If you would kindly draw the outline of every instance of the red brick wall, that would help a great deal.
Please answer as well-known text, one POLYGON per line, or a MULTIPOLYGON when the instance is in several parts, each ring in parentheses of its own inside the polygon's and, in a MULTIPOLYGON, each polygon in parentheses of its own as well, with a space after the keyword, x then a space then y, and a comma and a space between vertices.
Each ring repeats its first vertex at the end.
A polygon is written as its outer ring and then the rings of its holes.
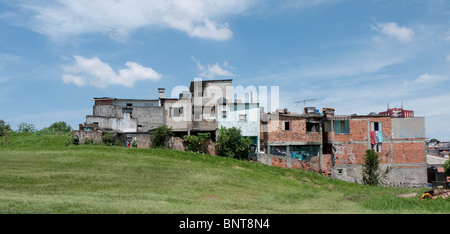
POLYGON ((394 163, 424 163, 426 162, 425 149, 424 143, 416 143, 412 142, 410 143, 402 142, 400 143, 393 143, 394 161, 394 163))
POLYGON ((280 115, 278 120, 272 120, 268 121, 268 127, 269 131, 266 136, 268 142, 313 142, 322 143, 322 135, 321 131, 317 132, 313 132, 307 133, 306 130, 306 119, 302 118, 285 116, 280 115), (290 121, 290 130, 283 130, 282 124, 286 121, 290 121))

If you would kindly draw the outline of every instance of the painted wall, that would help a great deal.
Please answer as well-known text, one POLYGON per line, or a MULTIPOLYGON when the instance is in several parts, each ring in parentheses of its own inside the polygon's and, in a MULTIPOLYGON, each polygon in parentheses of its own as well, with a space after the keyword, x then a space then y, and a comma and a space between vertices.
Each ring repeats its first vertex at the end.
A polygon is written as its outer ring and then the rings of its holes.
POLYGON ((97 122, 100 129, 117 131, 122 132, 137 132, 137 119, 131 118, 131 117, 130 113, 124 113, 122 118, 98 117, 100 116, 86 116, 86 123, 88 124, 92 124, 95 122, 97 122))
POLYGON ((416 138, 421 138, 425 139, 426 138, 425 129, 425 122, 424 118, 393 118, 391 119, 392 125, 392 138, 395 139, 416 138))
POLYGON ((235 127, 240 129, 243 136, 253 137, 257 137, 257 148, 259 153, 260 144, 260 113, 259 104, 255 103, 247 103, 249 104, 241 103, 236 103, 234 104, 222 105, 218 105, 217 108, 218 128, 224 127, 229 128, 235 127), (245 115, 245 120, 241 117, 245 115), (226 117, 224 117, 224 112, 226 113, 226 117))
MULTIPOLYGON (((160 126, 164 125, 163 107, 159 106, 134 106, 129 109, 128 114, 129 114, 128 118, 135 119, 132 121, 136 121, 136 130, 133 131, 146 132, 156 128, 160 126)), ((125 116, 126 112, 123 106, 109 105, 95 105, 93 108, 93 115, 89 117, 88 123, 95 122, 103 122, 98 126, 101 128, 107 127, 109 129, 115 130, 122 131, 126 123, 122 123, 126 117, 125 116), (98 120, 93 120, 94 116, 98 120), (115 118, 116 120, 111 120, 115 118)))

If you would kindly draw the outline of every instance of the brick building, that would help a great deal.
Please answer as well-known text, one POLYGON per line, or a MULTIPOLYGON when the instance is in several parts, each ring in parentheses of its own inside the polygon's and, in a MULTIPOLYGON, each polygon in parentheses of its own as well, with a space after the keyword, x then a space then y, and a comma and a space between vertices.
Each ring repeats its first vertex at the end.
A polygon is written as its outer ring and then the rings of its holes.
POLYGON ((389 116, 365 115, 334 116, 334 109, 326 108, 322 114, 305 114, 299 115, 269 114, 262 118, 262 139, 266 154, 261 155, 260 162, 270 165, 288 168, 300 168, 315 171, 344 181, 362 183, 362 172, 364 161, 364 156, 367 149, 373 149, 378 153, 380 161, 380 167, 383 171, 389 167, 390 171, 383 180, 386 185, 404 187, 427 187, 427 172, 425 148, 425 135, 424 118, 393 118, 389 116))

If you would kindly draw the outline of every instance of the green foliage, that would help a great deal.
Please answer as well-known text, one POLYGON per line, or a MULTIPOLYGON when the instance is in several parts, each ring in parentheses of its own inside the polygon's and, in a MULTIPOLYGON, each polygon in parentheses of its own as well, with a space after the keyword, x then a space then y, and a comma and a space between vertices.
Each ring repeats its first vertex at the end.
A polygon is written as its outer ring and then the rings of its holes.
POLYGON ((6 123, 4 120, 0 120, 0 136, 4 136, 6 133, 6 132, 11 130, 10 126, 7 124, 6 123))
POLYGON ((247 137, 243 137, 241 134, 241 130, 235 127, 229 128, 222 127, 217 131, 219 132, 216 144, 216 155, 239 159, 248 159, 250 150, 251 139, 247 137))
POLYGON ((35 126, 35 125, 27 123, 22 123, 17 126, 18 128, 17 132, 22 133, 32 133, 37 131, 36 127, 35 126))
POLYGON ((41 132, 46 132, 57 133, 55 132, 62 133, 68 133, 73 131, 72 127, 65 122, 63 121, 59 121, 61 122, 56 122, 51 125, 48 127, 41 130, 41 132))
POLYGON ((437 142, 438 142, 438 140, 434 138, 429 141, 430 143, 437 142))
POLYGON ((378 171, 379 167, 379 156, 374 150, 370 149, 366 150, 365 157, 365 165, 363 165, 363 183, 368 185, 372 185, 375 186, 379 184, 379 175, 378 171))
POLYGON ((103 144, 110 146, 120 146, 120 139, 119 141, 118 137, 116 133, 109 132, 111 133, 104 134, 102 138, 103 138, 103 144))
POLYGON ((211 136, 211 134, 209 133, 199 133, 198 136, 192 135, 185 135, 183 139, 186 146, 186 150, 198 153, 208 153, 208 149, 207 148, 208 144, 208 140, 211 136))
POLYGON ((448 176, 450 176, 450 160, 447 160, 443 165, 443 166, 445 170, 445 174, 448 176))
POLYGON ((165 148, 165 143, 168 139, 169 137, 173 136, 172 130, 171 128, 164 125, 162 126, 157 128, 153 134, 153 137, 151 145, 154 148, 165 148))
POLYGON ((93 139, 87 138, 86 140, 85 138, 84 144, 87 145, 93 145, 94 143, 93 139))

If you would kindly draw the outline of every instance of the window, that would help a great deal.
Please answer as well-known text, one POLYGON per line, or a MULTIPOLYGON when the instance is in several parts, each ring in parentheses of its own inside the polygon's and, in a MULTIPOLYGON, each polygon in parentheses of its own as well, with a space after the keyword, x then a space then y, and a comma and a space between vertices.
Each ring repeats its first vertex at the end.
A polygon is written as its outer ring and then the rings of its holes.
POLYGON ((247 115, 239 115, 239 121, 247 121, 247 115))
POLYGON ((306 126, 306 132, 319 132, 319 123, 308 123, 307 121, 306 126))
POLYGON ((271 155, 282 156, 286 156, 287 148, 286 146, 271 146, 270 149, 270 153, 271 155))
POLYGON ((285 130, 291 130, 290 127, 290 122, 284 122, 285 126, 285 130))
POLYGON ((132 107, 134 105, 131 103, 127 103, 126 106, 128 107, 132 107))
POLYGON ((290 146, 290 154, 291 158, 300 159, 298 160, 306 161, 310 161, 312 157, 319 156, 320 146, 290 146))
POLYGON ((222 118, 226 118, 227 116, 227 112, 226 111, 222 111, 222 118))
POLYGON ((282 126, 281 126, 283 131, 287 131, 291 130, 291 122, 289 121, 282 121, 282 126))
POLYGON ((380 122, 371 122, 371 131, 382 131, 382 123, 380 122))
POLYGON ((382 143, 375 143, 377 144, 373 144, 371 145, 373 150, 378 153, 382 152, 382 143))
MULTIPOLYGON (((333 126, 335 134, 349 134, 349 120, 334 120, 334 126, 333 126)), ((325 124, 325 132, 331 132, 331 121, 326 121, 325 124)))
POLYGON ((170 107, 170 117, 179 117, 183 116, 184 111, 183 107, 170 107))

